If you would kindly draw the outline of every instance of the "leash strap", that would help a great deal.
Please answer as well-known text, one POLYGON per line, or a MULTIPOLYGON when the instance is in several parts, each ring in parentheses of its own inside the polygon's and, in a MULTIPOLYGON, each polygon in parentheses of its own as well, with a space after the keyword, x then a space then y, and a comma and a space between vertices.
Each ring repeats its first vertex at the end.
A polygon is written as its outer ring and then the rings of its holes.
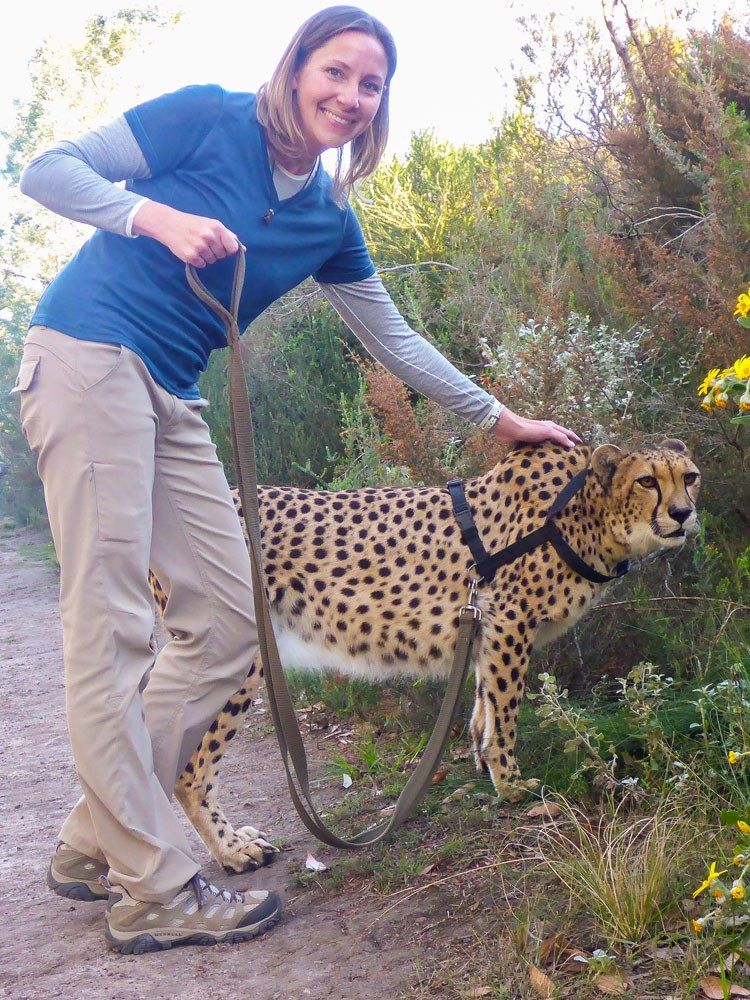
POLYGON ((549 542, 567 565, 576 573, 591 582, 603 584, 623 576, 630 568, 629 560, 619 563, 613 576, 602 574, 589 565, 571 548, 553 519, 583 487, 589 471, 588 467, 575 475, 560 492, 547 513, 544 524, 539 528, 522 537, 494 555, 487 553, 475 524, 472 513, 465 496, 463 480, 451 480, 446 484, 452 499, 454 513, 460 529, 462 541, 468 546, 475 560, 476 571, 483 582, 491 582, 499 568, 512 562, 537 547, 549 542))
POLYGON ((260 650, 269 702, 292 800, 306 828, 325 844, 343 849, 364 848, 385 838, 405 821, 423 797, 431 783, 449 736, 453 719, 462 694, 481 618, 481 611, 471 603, 461 608, 453 665, 436 724, 419 762, 400 794, 390 818, 348 839, 341 838, 326 827, 315 808, 310 794, 308 765, 301 733, 278 653, 269 605, 263 580, 257 477, 252 418, 241 352, 238 319, 239 302, 245 275, 245 247, 239 247, 229 311, 202 284, 193 265, 186 265, 187 280, 195 294, 224 321, 230 351, 229 378, 231 434, 239 492, 250 544, 253 592, 260 650))

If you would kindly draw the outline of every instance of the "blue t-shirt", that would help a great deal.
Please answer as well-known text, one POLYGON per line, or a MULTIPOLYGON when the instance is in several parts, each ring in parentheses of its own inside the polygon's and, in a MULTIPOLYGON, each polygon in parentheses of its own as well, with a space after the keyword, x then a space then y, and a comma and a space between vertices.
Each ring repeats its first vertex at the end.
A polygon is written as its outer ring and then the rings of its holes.
MULTIPOLYGON (((310 275, 327 284, 360 281, 375 274, 354 210, 334 202, 332 181, 320 165, 304 189, 280 203, 274 184, 263 130, 257 118, 254 94, 227 92, 215 85, 190 86, 137 106, 125 115, 150 169, 151 178, 127 181, 127 189, 190 214, 219 219, 247 248, 247 271, 238 314, 242 330, 274 301, 310 275)), ((120 344, 138 353, 157 382, 173 394, 186 399, 198 398, 197 377, 205 370, 211 350, 225 346, 224 323, 194 295, 186 280, 183 263, 158 241, 147 237, 131 238, 97 230, 45 290, 31 321, 85 340, 120 344)), ((222 303, 229 305, 235 260, 232 256, 200 270, 201 281, 222 303)))

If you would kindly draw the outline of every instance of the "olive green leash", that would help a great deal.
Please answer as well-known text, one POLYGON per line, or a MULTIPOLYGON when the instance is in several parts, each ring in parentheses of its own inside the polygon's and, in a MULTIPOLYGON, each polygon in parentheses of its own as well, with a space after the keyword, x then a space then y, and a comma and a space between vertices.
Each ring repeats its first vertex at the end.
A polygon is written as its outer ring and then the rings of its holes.
POLYGON ((230 352, 229 375, 230 427, 238 487, 249 540, 252 570, 252 582, 260 650, 269 702, 292 799, 305 826, 322 842, 343 849, 363 848, 380 841, 402 824, 417 806, 430 786, 450 733, 452 723, 466 680, 474 642, 479 630, 481 611, 475 606, 476 582, 471 583, 468 603, 460 609, 458 634, 452 669, 435 727, 418 764, 401 792, 390 818, 348 839, 341 838, 325 826, 311 799, 308 767, 303 741, 279 656, 263 579, 256 464, 252 418, 241 351, 238 312, 245 274, 245 249, 241 247, 237 256, 229 311, 204 287, 192 265, 186 265, 187 279, 195 294, 224 321, 230 352))

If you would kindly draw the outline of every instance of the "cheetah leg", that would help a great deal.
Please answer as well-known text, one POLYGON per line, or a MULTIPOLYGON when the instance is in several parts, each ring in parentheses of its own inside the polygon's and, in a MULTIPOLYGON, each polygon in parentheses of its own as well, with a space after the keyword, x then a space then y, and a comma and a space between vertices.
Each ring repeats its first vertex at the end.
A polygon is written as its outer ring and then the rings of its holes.
POLYGON ((200 746, 186 766, 175 787, 175 794, 183 809, 216 860, 230 873, 249 871, 271 863, 279 850, 268 841, 267 835, 249 825, 234 830, 218 800, 218 769, 224 750, 239 728, 259 685, 259 664, 254 662, 244 686, 226 704, 203 738, 200 746))
MULTIPOLYGON (((229 700, 213 723, 177 781, 174 792, 183 809, 216 860, 229 872, 241 872, 255 869, 272 862, 278 851, 261 831, 251 826, 244 826, 235 830, 227 818, 218 800, 218 770, 225 746, 235 735, 257 693, 262 673, 259 662, 253 661, 247 678, 241 689, 229 700)), ((158 609, 163 616, 169 596, 153 572, 149 572, 149 583, 158 609)))
POLYGON ((520 639, 517 628, 487 621, 485 638, 476 670, 476 698, 470 728, 477 768, 488 773, 499 797, 507 801, 517 801, 540 786, 536 778, 525 781, 521 779, 515 755, 517 720, 532 643, 520 639))

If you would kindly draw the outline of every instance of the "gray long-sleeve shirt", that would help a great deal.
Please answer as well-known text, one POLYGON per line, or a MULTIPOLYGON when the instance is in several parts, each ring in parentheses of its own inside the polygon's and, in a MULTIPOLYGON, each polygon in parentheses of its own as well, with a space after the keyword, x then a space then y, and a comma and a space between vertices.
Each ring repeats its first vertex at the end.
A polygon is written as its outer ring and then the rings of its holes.
MULTIPOLYGON (((132 221, 146 199, 117 185, 117 181, 150 177, 150 169, 125 118, 119 117, 109 124, 91 131, 72 141, 61 141, 31 161, 23 173, 20 184, 21 191, 58 214, 123 236, 132 237, 132 221)), ((343 284, 320 284, 322 292, 371 355, 405 383, 455 413, 484 428, 492 426, 502 411, 503 405, 459 371, 434 347, 404 321, 378 275, 361 281, 343 284)), ((275 170, 274 181, 280 198, 291 197, 306 180, 275 170)))

